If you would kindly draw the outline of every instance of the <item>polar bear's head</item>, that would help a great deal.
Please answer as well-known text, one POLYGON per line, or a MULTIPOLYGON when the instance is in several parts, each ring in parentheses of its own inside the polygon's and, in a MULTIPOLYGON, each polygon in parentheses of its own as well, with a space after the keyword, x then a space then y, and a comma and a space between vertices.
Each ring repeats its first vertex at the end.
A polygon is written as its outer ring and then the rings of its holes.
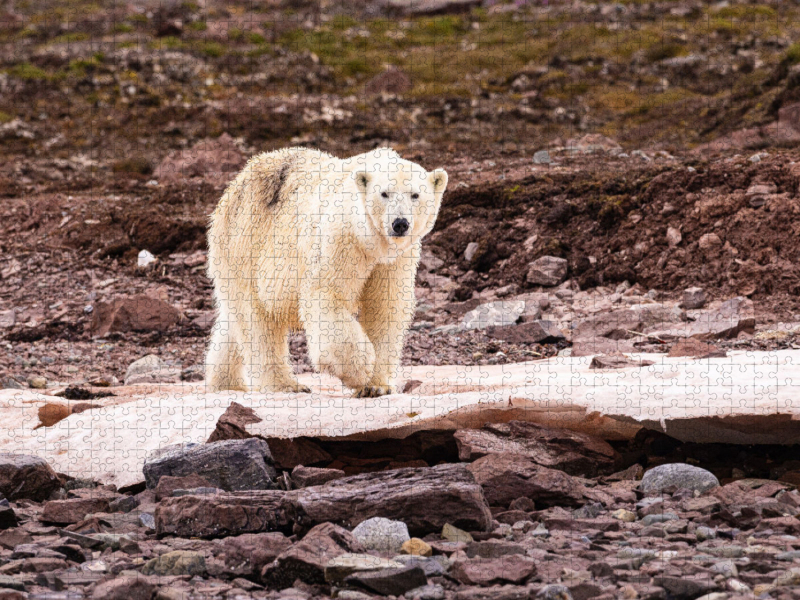
POLYGON ((387 238, 399 247, 406 247, 419 240, 431 231, 434 225, 448 181, 448 174, 441 168, 429 172, 417 164, 400 158, 392 149, 379 149, 360 156, 352 176, 364 205, 364 212, 373 232, 387 238))

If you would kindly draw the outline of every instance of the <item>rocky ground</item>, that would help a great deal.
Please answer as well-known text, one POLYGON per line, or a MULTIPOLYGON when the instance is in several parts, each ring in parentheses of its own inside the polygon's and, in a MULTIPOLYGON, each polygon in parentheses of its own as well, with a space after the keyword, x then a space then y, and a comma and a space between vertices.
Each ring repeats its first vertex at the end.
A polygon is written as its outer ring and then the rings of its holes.
POLYGON ((385 596, 410 599, 645 598, 799 598, 800 583, 800 496, 793 483, 800 481, 800 464, 787 448, 754 449, 677 443, 666 436, 643 432, 636 440, 616 447, 591 436, 520 422, 452 432, 420 432, 400 442, 328 442, 303 438, 292 441, 231 437, 247 409, 239 406, 206 443, 167 447, 145 463, 140 483, 122 489, 58 475, 41 459, 23 455, 0 455, 0 540, 0 596, 9 599, 142 599, 237 598, 304 599, 333 597, 361 600, 385 596), (734 454, 747 473, 729 465, 734 454), (722 476, 692 465, 701 461, 722 476))
MULTIPOLYGON (((435 231, 426 240, 416 291, 419 304, 403 357, 408 365, 503 364, 563 355, 601 354, 599 367, 630 367, 617 353, 639 350, 689 357, 720 356, 731 350, 797 348, 800 341, 798 212, 800 208, 800 7, 789 2, 486 2, 462 0, 359 2, 99 2, 37 0, 0 3, 0 384, 5 388, 56 388, 77 401, 135 378, 198 381, 213 313, 205 252, 206 221, 225 184, 252 153, 304 143, 345 157, 385 143, 428 168, 445 166, 451 179, 435 231)), ((797 448, 693 445, 650 433, 626 445, 520 425, 515 428, 417 434, 402 442, 367 443, 226 441, 230 431, 197 448, 176 450, 150 462, 139 486, 121 490, 64 477, 37 460, 3 456, 0 466, 0 598, 286 598, 391 596, 470 599, 555 598, 798 598, 800 543, 797 448), (235 483, 229 464, 248 465, 235 483)), ((297 371, 308 371, 303 335, 296 334, 291 345, 297 371)))

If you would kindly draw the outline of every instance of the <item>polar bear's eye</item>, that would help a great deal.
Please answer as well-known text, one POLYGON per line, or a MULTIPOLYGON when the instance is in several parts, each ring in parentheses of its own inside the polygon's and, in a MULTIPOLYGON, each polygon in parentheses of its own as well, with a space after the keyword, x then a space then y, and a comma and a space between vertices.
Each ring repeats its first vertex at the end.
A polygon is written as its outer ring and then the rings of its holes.
POLYGON ((412 199, 418 199, 419 197, 419 193, 413 193, 411 196, 412 199))
POLYGON ((389 197, 388 193, 384 191, 384 192, 381 193, 381 195, 383 198, 387 198, 389 197))

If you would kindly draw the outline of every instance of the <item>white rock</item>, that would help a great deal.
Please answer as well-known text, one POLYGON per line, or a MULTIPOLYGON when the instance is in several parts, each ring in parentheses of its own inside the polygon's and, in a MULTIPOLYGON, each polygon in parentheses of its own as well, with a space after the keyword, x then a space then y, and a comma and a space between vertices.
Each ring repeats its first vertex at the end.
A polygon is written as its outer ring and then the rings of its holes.
POLYGON ((380 517, 375 517, 363 521, 353 529, 352 535, 368 550, 384 553, 398 554, 403 544, 411 538, 405 523, 380 517))
POLYGON ((496 301, 481 305, 476 308, 465 315, 462 320, 462 327, 466 329, 484 329, 491 326, 505 326, 512 325, 517 322, 526 309, 526 302, 522 300, 516 300, 512 301, 496 301))
POLYGON ((682 239, 681 233, 679 229, 673 227, 669 227, 666 234, 667 240, 669 247, 674 247, 681 243, 682 239))
POLYGON ((467 262, 470 262, 473 258, 479 247, 478 243, 474 242, 470 242, 467 246, 464 252, 464 257, 467 262))
POLYGON ((169 366, 156 355, 148 355, 135 361, 128 366, 124 380, 125 385, 131 385, 139 383, 170 383, 179 381, 180 377, 180 370, 169 366))
POLYGON ((568 264, 566 259, 550 256, 544 256, 530 263, 527 275, 527 281, 532 284, 536 285, 551 286, 556 286, 563 282, 567 274, 568 264))
POLYGON ((157 260, 155 256, 147 250, 141 250, 138 255, 138 259, 137 263, 138 267, 145 267, 157 260))

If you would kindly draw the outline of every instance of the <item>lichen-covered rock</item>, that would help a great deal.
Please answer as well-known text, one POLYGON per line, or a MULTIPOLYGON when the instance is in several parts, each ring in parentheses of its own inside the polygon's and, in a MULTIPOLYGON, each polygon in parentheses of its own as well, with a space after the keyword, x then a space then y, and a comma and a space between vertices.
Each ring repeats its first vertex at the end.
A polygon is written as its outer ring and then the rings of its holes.
POLYGON ((645 472, 641 482, 641 490, 646 494, 657 494, 668 488, 675 488, 688 489, 694 491, 704 492, 719 486, 719 480, 711 473, 705 469, 682 463, 672 463, 658 466, 645 472))

